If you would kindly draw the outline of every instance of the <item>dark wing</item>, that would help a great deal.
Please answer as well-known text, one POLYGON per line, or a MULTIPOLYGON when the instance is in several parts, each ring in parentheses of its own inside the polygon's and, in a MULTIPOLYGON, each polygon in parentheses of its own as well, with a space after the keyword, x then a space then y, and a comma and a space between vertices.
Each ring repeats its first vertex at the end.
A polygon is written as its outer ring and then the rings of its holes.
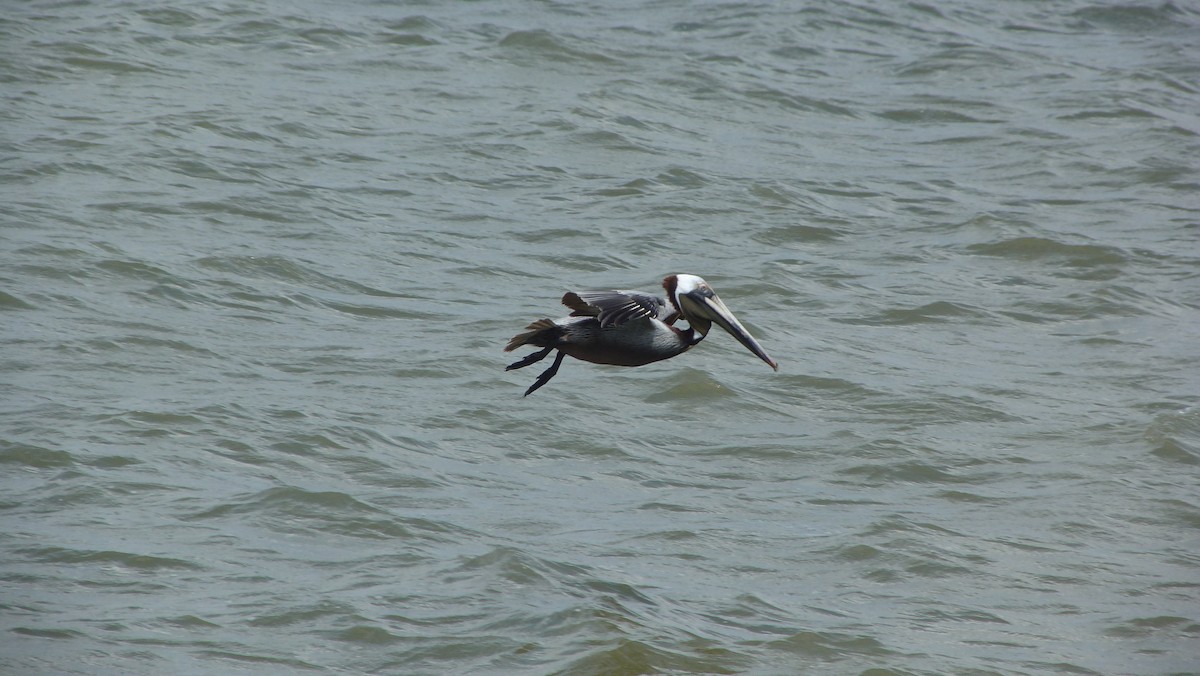
POLYGON ((600 323, 602 328, 621 324, 644 317, 656 318, 669 323, 676 318, 677 313, 671 305, 663 298, 635 291, 586 291, 582 292, 569 292, 563 296, 562 303, 572 310, 571 316, 595 316, 600 323))

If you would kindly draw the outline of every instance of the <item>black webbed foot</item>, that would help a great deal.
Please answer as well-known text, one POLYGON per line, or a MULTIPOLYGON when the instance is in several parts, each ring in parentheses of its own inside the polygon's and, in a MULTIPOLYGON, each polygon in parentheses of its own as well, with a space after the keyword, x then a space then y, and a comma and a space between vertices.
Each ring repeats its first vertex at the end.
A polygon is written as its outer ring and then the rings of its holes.
MULTIPOLYGON (((556 374, 565 356, 565 352, 559 351, 551 367, 538 376, 534 384, 527 389, 524 395, 525 397, 532 393, 545 384, 556 374)), ((527 363, 532 363, 538 359, 544 358, 545 354, 539 353, 535 353, 538 358, 527 363)), ((546 352, 553 348, 546 348, 546 352)))
POLYGON ((548 347, 544 349, 530 354, 522 359, 507 366, 506 371, 508 371, 525 367, 543 359, 555 348, 548 347))

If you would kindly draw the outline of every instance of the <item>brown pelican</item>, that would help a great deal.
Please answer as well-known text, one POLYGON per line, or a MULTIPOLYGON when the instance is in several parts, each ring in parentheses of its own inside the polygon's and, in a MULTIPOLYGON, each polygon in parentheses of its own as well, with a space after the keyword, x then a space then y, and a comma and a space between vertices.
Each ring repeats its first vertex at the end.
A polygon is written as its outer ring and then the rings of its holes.
POLYGON ((548 382, 557 372, 566 354, 588 362, 626 366, 639 366, 679 355, 700 342, 715 322, 775 370, 779 367, 724 304, 706 281, 695 275, 679 274, 666 277, 663 283, 667 298, 634 291, 601 291, 567 292, 561 302, 572 310, 570 316, 556 320, 540 319, 530 324, 525 331, 512 338, 504 349, 509 352, 524 344, 544 348, 508 366, 506 370, 523 368, 543 359, 556 349, 558 353, 552 365, 525 392, 526 397, 548 382), (691 326, 684 331, 673 325, 681 317, 691 326))

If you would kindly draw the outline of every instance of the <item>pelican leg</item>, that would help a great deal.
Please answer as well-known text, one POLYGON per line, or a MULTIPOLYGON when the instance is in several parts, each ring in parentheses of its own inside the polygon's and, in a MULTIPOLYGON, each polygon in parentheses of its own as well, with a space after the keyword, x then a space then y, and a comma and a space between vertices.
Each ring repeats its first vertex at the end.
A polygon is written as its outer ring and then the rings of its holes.
POLYGON ((527 389, 524 395, 525 397, 532 393, 545 384, 556 374, 565 356, 565 352, 559 351, 551 367, 538 376, 534 384, 527 389))
POLYGON ((506 371, 522 368, 537 362, 548 356, 550 352, 555 348, 547 347, 544 349, 530 354, 518 361, 513 363, 506 367, 506 371))

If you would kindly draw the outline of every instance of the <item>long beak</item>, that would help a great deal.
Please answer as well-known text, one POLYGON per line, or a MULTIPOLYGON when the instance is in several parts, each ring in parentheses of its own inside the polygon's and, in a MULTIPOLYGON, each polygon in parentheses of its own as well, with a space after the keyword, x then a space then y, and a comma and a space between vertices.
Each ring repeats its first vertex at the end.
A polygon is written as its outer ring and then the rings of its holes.
POLYGON ((749 333, 715 293, 708 287, 678 296, 684 318, 703 335, 706 335, 710 327, 710 322, 715 322, 747 348, 774 369, 778 371, 778 363, 769 356, 762 347, 749 333))

